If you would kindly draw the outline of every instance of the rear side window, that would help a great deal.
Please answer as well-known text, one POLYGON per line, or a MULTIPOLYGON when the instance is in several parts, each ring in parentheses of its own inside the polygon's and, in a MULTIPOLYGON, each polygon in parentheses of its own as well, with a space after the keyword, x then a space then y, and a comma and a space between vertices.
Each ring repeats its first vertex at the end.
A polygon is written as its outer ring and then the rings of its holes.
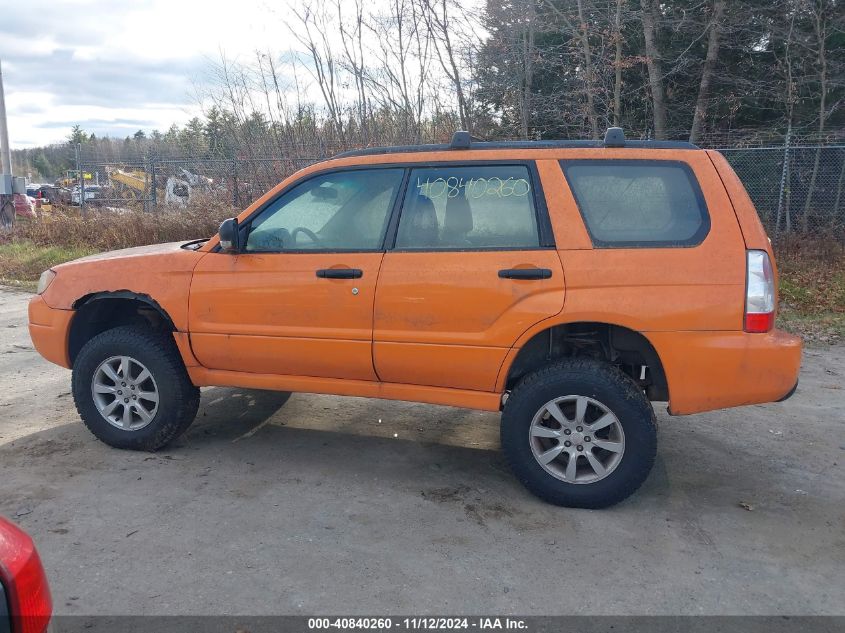
POLYGON ((433 250, 538 248, 540 243, 532 180, 526 165, 476 165, 415 168, 411 170, 409 182, 400 217, 395 248, 433 250))
POLYGON ((594 245, 608 247, 694 246, 702 242, 710 227, 710 220, 702 193, 693 173, 685 163, 671 161, 585 160, 581 161, 562 161, 561 164, 594 245))

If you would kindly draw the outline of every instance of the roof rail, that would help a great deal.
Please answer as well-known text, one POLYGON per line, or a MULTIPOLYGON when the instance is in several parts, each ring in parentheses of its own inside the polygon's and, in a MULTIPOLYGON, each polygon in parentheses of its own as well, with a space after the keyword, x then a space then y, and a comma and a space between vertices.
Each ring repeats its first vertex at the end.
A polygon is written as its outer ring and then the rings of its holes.
POLYGON ((626 142, 623 129, 619 127, 611 127, 606 130, 606 133, 604 139, 604 147, 624 147, 626 142))
POLYGON ((450 145, 450 149, 470 149, 472 142, 472 137, 468 131, 456 131, 453 136, 450 145))
POLYGON ((413 153, 458 150, 542 149, 587 148, 626 148, 699 150, 697 145, 681 141, 626 140, 622 128, 610 126, 607 130, 603 141, 595 140, 557 140, 517 141, 477 141, 466 131, 456 131, 450 143, 378 147, 373 147, 339 153, 334 158, 401 153, 413 153))

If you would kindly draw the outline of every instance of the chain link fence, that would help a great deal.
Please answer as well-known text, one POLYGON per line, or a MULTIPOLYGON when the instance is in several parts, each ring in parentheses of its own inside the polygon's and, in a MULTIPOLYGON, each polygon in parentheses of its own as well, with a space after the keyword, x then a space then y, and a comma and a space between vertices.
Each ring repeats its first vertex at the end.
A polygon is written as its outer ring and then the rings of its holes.
POLYGON ((292 173, 319 160, 318 157, 213 159, 190 158, 163 159, 152 157, 142 161, 128 161, 109 163, 81 163, 79 169, 86 177, 74 190, 72 200, 74 204, 103 209, 143 208, 146 212, 159 208, 184 208, 197 199, 214 199, 227 202, 236 208, 246 207, 257 198, 292 173))
MULTIPOLYGON (((323 158, 323 151, 314 151, 312 155, 282 158, 264 158, 208 159, 194 158, 164 159, 152 157, 142 161, 114 163, 83 163, 79 166, 86 178, 74 193, 73 202, 83 207, 109 209, 141 208, 150 211, 161 208, 183 208, 195 201, 210 198, 231 204, 236 209, 243 208, 292 173, 323 158)), ((787 145, 779 147, 717 147, 731 164, 744 184, 770 236, 774 238, 794 233, 845 240, 845 145, 787 145)))
POLYGON ((845 145, 817 145, 756 148, 719 148, 735 170, 756 206, 759 215, 770 236, 775 237, 796 233, 804 235, 845 239, 845 145))

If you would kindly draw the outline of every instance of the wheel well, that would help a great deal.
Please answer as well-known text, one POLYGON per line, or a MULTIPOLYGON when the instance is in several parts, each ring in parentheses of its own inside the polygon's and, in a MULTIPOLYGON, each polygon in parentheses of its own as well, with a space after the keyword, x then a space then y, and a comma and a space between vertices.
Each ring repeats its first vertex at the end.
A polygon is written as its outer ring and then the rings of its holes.
POLYGON ((135 325, 161 331, 170 332, 175 331, 175 326, 166 311, 150 296, 126 291, 118 291, 86 295, 74 303, 75 314, 71 324, 68 341, 69 360, 72 364, 85 343, 95 336, 107 330, 124 325, 135 325))
POLYGON ((537 333, 521 348, 509 369, 505 389, 510 390, 522 376, 538 369, 552 361, 572 357, 590 357, 604 360, 618 367, 636 381, 643 389, 650 400, 669 401, 668 385, 662 364, 656 351, 647 338, 638 332, 618 325, 596 322, 576 322, 556 325, 537 333))

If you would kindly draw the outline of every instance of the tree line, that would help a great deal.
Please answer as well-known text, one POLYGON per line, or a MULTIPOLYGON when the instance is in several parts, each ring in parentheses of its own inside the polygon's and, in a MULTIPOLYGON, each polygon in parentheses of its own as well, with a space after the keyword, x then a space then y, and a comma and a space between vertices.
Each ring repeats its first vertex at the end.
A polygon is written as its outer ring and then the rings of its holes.
POLYGON ((492 0, 471 8, 458 0, 394 0, 374 6, 361 0, 305 0, 279 21, 296 45, 289 50, 259 51, 249 60, 221 58, 210 66, 198 97, 204 115, 165 131, 139 131, 126 139, 97 138, 76 127, 65 144, 16 152, 16 161, 40 176, 54 176, 73 167, 78 143, 85 161, 115 162, 141 160, 148 156, 257 160, 263 157, 324 157, 348 147, 446 141, 457 128, 483 139, 600 138, 607 126, 623 126, 629 138, 680 139, 707 145, 782 143, 787 135, 795 142, 821 143, 843 138, 845 95, 845 11, 841 0, 492 0))

